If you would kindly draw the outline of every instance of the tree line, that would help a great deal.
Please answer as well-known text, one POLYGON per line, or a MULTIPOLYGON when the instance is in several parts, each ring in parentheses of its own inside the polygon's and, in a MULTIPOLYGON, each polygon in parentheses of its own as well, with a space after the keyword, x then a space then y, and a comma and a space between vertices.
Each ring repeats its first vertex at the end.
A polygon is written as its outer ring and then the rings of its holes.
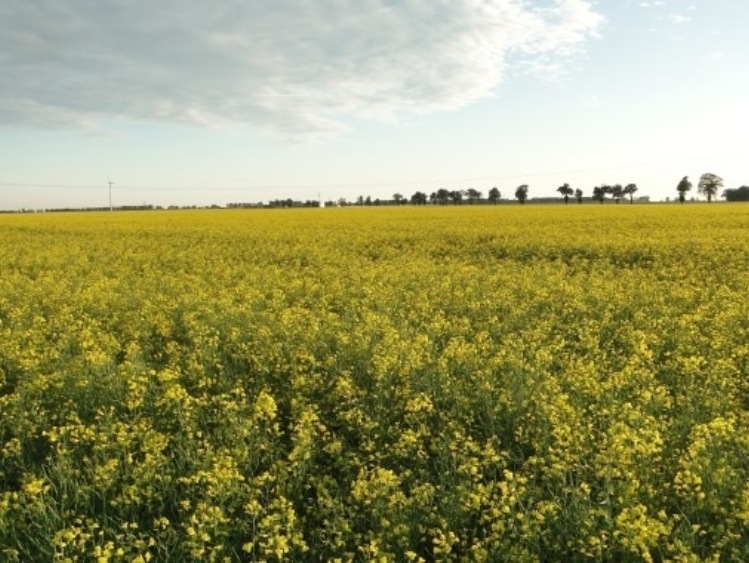
MULTIPOLYGON (((386 199, 359 196, 353 202, 344 198, 327 201, 312 200, 298 201, 290 198, 273 200, 267 204, 257 203, 253 204, 239 203, 227 204, 227 207, 313 207, 372 206, 431 205, 493 204, 506 203, 513 198, 503 198, 500 188, 494 187, 489 189, 485 197, 483 192, 474 188, 454 190, 442 188, 429 193, 417 191, 408 197, 399 192, 386 199)), ((572 201, 581 204, 585 201, 591 201, 603 204, 608 198, 616 203, 626 200, 632 205, 635 201, 635 195, 639 189, 636 183, 620 184, 601 184, 593 188, 590 195, 586 196, 582 189, 573 187, 568 183, 564 183, 556 189, 565 205, 572 201)), ((723 179, 715 174, 707 173, 701 176, 697 186, 697 192, 707 198, 708 202, 712 202, 723 185, 723 179)), ((725 189, 720 196, 728 201, 749 201, 749 185, 734 189, 725 189)), ((686 175, 676 186, 679 202, 684 203, 693 186, 686 175)), ((530 189, 528 184, 521 184, 514 190, 513 197, 521 204, 525 204, 529 198, 530 189)), ((534 198, 534 201, 551 201, 555 198, 534 198)), ((647 201, 647 196, 640 200, 647 201)))
MULTIPOLYGON (((702 175, 698 184, 698 192, 707 197, 709 203, 716 196, 718 191, 723 185, 723 178, 711 173, 707 173, 702 175)), ((749 201, 749 186, 741 186, 740 188, 732 189, 725 189, 721 195, 725 200, 730 202, 737 201, 749 201)), ((686 193, 692 189, 692 184, 686 176, 679 182, 677 189, 679 196, 679 201, 683 204, 686 198, 686 193)))
MULTIPOLYGON (((397 205, 409 203, 417 205, 425 205, 429 203, 437 205, 460 204, 466 202, 470 204, 484 203, 497 204, 503 198, 499 188, 494 187, 489 190, 487 198, 483 199, 483 193, 477 189, 457 190, 440 189, 428 195, 418 190, 408 199, 399 193, 394 194, 391 203, 397 205)), ((628 198, 630 205, 635 202, 635 194, 639 188, 635 183, 624 184, 603 184, 593 187, 590 200, 603 204, 609 196, 617 204, 628 198)), ((716 197, 719 190, 723 185, 723 179, 714 173, 706 173, 701 176, 697 188, 698 193, 706 197, 709 203, 716 197)), ((564 203, 568 204, 572 198, 579 204, 583 203, 585 196, 582 189, 571 187, 567 182, 556 189, 561 196, 564 203)), ((726 201, 749 201, 749 185, 734 189, 725 189, 722 194, 726 201)), ((694 187, 686 175, 678 184, 676 188, 681 203, 686 202, 686 194, 694 187)), ((514 197, 523 205, 529 198, 529 187, 526 183, 515 188, 514 197)), ((371 200, 360 197, 357 203, 367 205, 371 200)))

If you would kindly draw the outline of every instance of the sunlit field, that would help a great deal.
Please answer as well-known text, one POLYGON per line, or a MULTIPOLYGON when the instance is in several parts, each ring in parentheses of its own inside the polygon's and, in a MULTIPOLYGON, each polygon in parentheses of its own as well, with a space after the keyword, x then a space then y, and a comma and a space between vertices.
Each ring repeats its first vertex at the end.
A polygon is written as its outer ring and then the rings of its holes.
POLYGON ((739 204, 637 205, 573 205, 182 211, 0 215, 0 561, 470 560, 748 560, 749 542, 749 206, 739 204))

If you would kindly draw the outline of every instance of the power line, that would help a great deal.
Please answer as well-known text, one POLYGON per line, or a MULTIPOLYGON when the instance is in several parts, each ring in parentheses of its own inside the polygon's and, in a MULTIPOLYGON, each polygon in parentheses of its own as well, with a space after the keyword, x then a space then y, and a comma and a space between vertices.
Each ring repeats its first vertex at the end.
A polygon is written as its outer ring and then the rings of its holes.
POLYGON ((29 183, 15 182, 1 182, 0 186, 7 187, 41 188, 50 188, 73 189, 94 189, 99 190, 102 186, 88 186, 64 184, 29 183))
MULTIPOLYGON (((136 185, 118 184, 118 191, 194 191, 239 192, 266 190, 308 190, 315 191, 348 188, 368 188, 432 184, 447 184, 455 183, 505 180, 523 178, 534 178, 596 173, 670 164, 708 160, 718 158, 743 155, 742 151, 716 155, 665 160, 660 160, 592 168, 573 169, 527 173, 499 174, 469 177, 433 179, 424 179, 359 183, 323 183, 301 184, 250 184, 239 187, 230 187, 219 185, 190 186, 186 185, 136 185)), ((0 182, 0 186, 5 187, 86 190, 100 190, 101 186, 74 184, 42 183, 0 182)), ((114 182, 109 179, 110 189, 114 182)))

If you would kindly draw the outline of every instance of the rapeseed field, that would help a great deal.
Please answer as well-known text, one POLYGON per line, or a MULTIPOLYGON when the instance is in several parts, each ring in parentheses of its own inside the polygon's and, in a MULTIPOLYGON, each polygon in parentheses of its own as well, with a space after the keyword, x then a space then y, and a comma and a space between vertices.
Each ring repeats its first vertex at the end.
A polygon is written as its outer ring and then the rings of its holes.
POLYGON ((7 561, 637 561, 749 560, 749 205, 490 206, 84 213, 0 216, 0 560, 7 561))

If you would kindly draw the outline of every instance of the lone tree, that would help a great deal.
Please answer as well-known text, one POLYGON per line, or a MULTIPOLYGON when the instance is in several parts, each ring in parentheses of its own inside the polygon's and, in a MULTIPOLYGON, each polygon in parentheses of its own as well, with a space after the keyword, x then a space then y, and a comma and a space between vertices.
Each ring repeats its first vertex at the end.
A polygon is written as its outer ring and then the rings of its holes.
POLYGON ((723 178, 711 173, 706 173, 701 176, 698 186, 698 192, 707 196, 708 203, 711 203, 712 199, 723 185, 723 178))
POLYGON ((528 196, 528 185, 523 184, 518 187, 515 192, 515 196, 521 204, 524 204, 528 196))
POLYGON ((686 198, 686 193, 692 189, 692 184, 689 180, 687 176, 684 176, 677 186, 677 190, 679 193, 679 201, 683 204, 686 198))
POLYGON ((575 196, 578 203, 579 204, 581 204, 583 200, 583 191, 579 188, 575 190, 575 196))
POLYGON ((489 190, 488 195, 488 200, 494 204, 497 204, 501 197, 501 195, 500 190, 496 187, 494 187, 489 190))
POLYGON ((569 198, 574 192, 573 188, 570 187, 568 183, 565 183, 556 190, 563 196, 565 205, 569 203, 569 198))
POLYGON ((623 190, 624 194, 629 196, 630 200, 630 204, 633 204, 633 201, 634 193, 638 191, 638 188, 636 184, 632 183, 631 183, 626 186, 625 186, 623 190))

